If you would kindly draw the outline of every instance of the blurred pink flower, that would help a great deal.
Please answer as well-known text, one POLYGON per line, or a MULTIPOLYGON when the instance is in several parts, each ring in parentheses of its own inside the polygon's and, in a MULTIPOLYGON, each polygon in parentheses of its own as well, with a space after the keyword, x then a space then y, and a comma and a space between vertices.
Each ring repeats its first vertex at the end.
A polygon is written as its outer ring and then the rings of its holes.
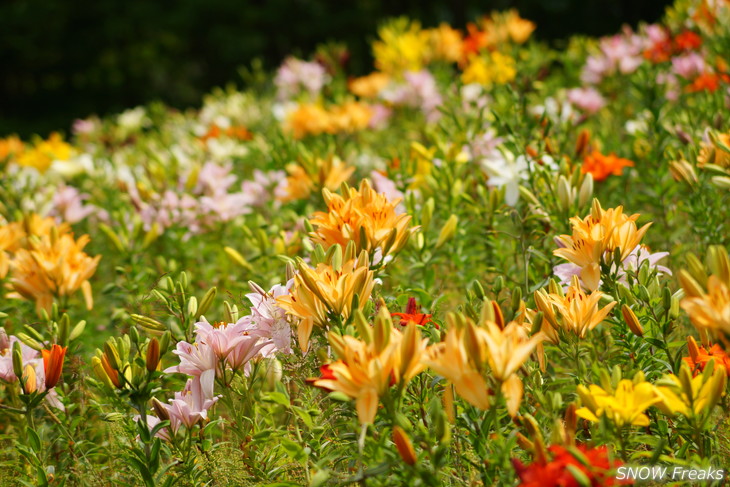
POLYGON ((578 108, 590 114, 592 114, 598 111, 605 106, 606 102, 602 95, 594 87, 586 87, 584 88, 575 88, 568 90, 567 95, 568 101, 578 108))
POLYGON ((706 68, 706 64, 703 57, 699 54, 695 52, 689 52, 689 53, 674 57, 672 60, 672 71, 676 74, 686 79, 692 79, 696 76, 704 72, 706 68))
POLYGON ((295 97, 303 91, 312 97, 316 96, 330 79, 324 67, 318 63, 305 61, 292 57, 287 57, 277 71, 274 81, 277 88, 277 98, 280 100, 287 100, 295 97))

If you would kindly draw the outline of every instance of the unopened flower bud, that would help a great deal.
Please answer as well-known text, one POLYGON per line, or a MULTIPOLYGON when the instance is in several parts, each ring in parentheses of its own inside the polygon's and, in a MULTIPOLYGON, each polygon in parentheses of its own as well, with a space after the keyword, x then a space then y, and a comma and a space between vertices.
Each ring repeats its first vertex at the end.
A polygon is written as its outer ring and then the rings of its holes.
POLYGON ((458 223, 458 218, 456 215, 452 214, 442 228, 439 234, 438 239, 436 244, 436 248, 439 248, 445 243, 449 240, 455 235, 458 223))
POLYGON ((154 411, 156 416, 162 421, 169 420, 169 412, 163 403, 156 398, 152 398, 152 407, 154 411))
POLYGON ((409 438, 403 429, 399 426, 395 426, 393 429, 393 441, 395 444, 399 454, 404 462, 409 465, 414 465, 417 460, 416 454, 412 444, 409 438))
POLYGON ((36 374, 35 369, 32 365, 26 364, 23 370, 22 378, 23 380, 23 390, 25 394, 31 394, 37 391, 37 378, 36 374))
POLYGON ((152 372, 156 370, 158 366, 160 358, 160 348, 159 343, 157 339, 153 337, 149 342, 147 347, 146 360, 146 367, 149 372, 152 372))
POLYGON ((631 308, 625 304, 624 304, 621 309, 623 317, 629 328, 635 335, 639 336, 643 336, 644 332, 641 324, 631 308))
POLYGON ((12 359, 13 371, 16 377, 21 377, 23 373, 22 357, 22 353, 20 343, 16 341, 13 345, 12 355, 12 359))

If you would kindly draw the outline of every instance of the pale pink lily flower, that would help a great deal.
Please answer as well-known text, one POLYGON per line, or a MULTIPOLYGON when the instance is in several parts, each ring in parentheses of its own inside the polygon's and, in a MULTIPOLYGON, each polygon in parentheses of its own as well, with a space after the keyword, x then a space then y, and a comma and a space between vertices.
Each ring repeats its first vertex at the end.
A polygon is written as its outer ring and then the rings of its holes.
MULTIPOLYGON (((146 416, 147 425, 149 430, 152 431, 156 425, 162 421, 157 417, 148 413, 146 416)), ((159 438, 166 441, 171 441, 171 438, 167 429, 168 428, 162 428, 155 433, 155 437, 159 438)), ((135 415, 133 419, 136 422, 140 420, 140 415, 135 415)))
POLYGON ((252 305, 251 309, 251 315, 245 317, 241 320, 247 324, 249 333, 271 341, 259 350, 262 357, 269 357, 277 352, 287 354, 293 353, 291 346, 291 328, 285 311, 276 304, 276 297, 288 294, 293 282, 292 278, 286 285, 274 285, 268 293, 255 283, 249 282, 250 287, 254 292, 246 295, 252 305))
POLYGON ((213 395, 213 382, 214 378, 213 374, 207 373, 199 377, 195 377, 188 380, 184 389, 180 392, 176 392, 174 399, 170 399, 170 404, 165 406, 168 412, 171 430, 176 434, 181 424, 190 428, 199 422, 207 420, 207 412, 217 401, 219 397, 213 395))
MULTIPOLYGON (((17 377, 14 372, 12 361, 12 349, 15 342, 19 342, 18 337, 11 335, 7 342, 7 347, 1 350, 0 351, 0 379, 11 383, 16 381, 17 377)), ((20 344, 22 359, 23 364, 34 363, 39 360, 42 364, 42 361, 39 357, 39 352, 20 342, 20 344)))
POLYGON ((180 365, 167 368, 164 372, 169 373, 174 372, 181 373, 193 376, 199 376, 208 371, 215 371, 218 364, 218 359, 214 350, 211 346, 203 342, 192 344, 183 341, 179 341, 173 353, 177 355, 180 359, 180 365))
POLYGON ((216 357, 220 360, 224 360, 233 370, 237 370, 257 355, 262 348, 271 344, 271 340, 261 340, 262 336, 251 328, 249 321, 245 319, 240 319, 234 324, 225 324, 215 328, 207 322, 201 322, 196 324, 197 343, 208 344, 213 350, 216 357))

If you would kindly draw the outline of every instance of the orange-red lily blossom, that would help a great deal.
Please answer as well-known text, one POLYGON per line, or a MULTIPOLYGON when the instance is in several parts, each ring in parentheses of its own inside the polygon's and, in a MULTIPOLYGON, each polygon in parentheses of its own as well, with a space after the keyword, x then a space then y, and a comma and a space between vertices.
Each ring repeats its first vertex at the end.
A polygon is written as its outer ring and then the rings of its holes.
POLYGON ((689 357, 684 357, 683 361, 689 365, 693 372, 693 377, 701 373, 708 362, 714 358, 715 364, 723 366, 726 370, 728 376, 730 376, 730 358, 720 346, 716 344, 707 349, 698 345, 694 338, 690 336, 688 339, 688 347, 689 357))
POLYGON ((44 364, 46 390, 49 390, 54 387, 59 381, 67 348, 56 344, 53 344, 50 350, 41 350, 44 364))
MULTIPOLYGON (((405 313, 391 313, 391 316, 398 317, 400 318, 400 325, 405 326, 410 322, 423 326, 430 322, 434 322, 431 319, 432 314, 427 314, 419 313, 419 307, 414 297, 409 297, 406 308, 405 313)), ((437 324, 435 328, 439 328, 437 324)))
POLYGON ((585 156, 581 170, 583 174, 591 173, 595 181, 600 181, 604 180, 610 175, 621 175, 624 167, 634 167, 633 161, 617 157, 613 152, 609 155, 604 155, 599 152, 594 150, 591 154, 585 156))

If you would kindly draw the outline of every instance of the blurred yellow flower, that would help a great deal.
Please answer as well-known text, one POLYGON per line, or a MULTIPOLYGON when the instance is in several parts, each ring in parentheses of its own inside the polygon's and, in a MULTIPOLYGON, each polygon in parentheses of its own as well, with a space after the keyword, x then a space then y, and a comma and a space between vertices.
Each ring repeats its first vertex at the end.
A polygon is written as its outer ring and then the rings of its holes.
POLYGON ((726 169, 730 169, 730 133, 722 133, 720 134, 713 134, 709 143, 703 142, 697 159, 699 167, 703 167, 710 163, 726 169))
POLYGON ((292 134, 295 139, 300 139, 306 136, 311 135, 346 133, 352 133, 367 128, 372 116, 372 111, 368 105, 355 101, 348 101, 341 105, 337 105, 326 108, 318 104, 310 103, 301 104, 287 116, 284 125, 284 130, 292 134))
POLYGON ((289 294, 277 298, 277 303, 289 314, 299 319, 297 328, 300 347, 305 352, 308 348, 309 341, 314 325, 328 329, 331 319, 347 320, 353 311, 353 301, 356 294, 358 295, 357 309, 362 309, 370 297, 374 284, 373 273, 369 268, 369 262, 367 254, 363 252, 357 259, 352 259, 337 267, 322 263, 313 268, 300 260, 298 264, 298 272, 294 278, 294 285, 289 294))
POLYGON ((461 77, 463 83, 467 84, 474 83, 490 86, 493 84, 504 84, 513 80, 516 75, 515 61, 512 57, 502 54, 497 51, 480 55, 470 56, 468 64, 464 70, 461 77))
POLYGON ((577 416, 595 422, 599 421, 600 417, 605 415, 607 419, 620 428, 626 425, 649 426, 649 418, 644 413, 648 408, 661 400, 651 383, 644 381, 642 373, 633 381, 626 379, 621 380, 615 390, 605 390, 594 383, 587 388, 580 384, 577 389, 578 394, 584 406, 576 411, 577 416))
POLYGON ((354 241, 357 251, 363 250, 373 254, 378 248, 384 256, 398 252, 406 243, 411 234, 416 228, 410 226, 411 215, 397 212, 398 199, 391 201, 383 194, 378 194, 371 186, 369 180, 363 179, 359 188, 347 188, 343 196, 333 193, 327 189, 322 190, 328 208, 328 212, 316 212, 310 220, 315 230, 311 235, 313 242, 322 244, 326 249, 335 244, 340 244, 344 249, 350 241, 354 241))
POLYGON ((353 79, 348 84, 349 90, 354 94, 362 98, 375 98, 387 86, 391 79, 391 78, 388 74, 376 71, 368 75, 353 79))
POLYGON ((64 142, 60 134, 53 132, 47 140, 42 140, 36 144, 33 148, 22 152, 16 159, 17 164, 21 166, 33 167, 41 172, 45 172, 52 164, 55 160, 64 161, 71 159, 73 150, 72 146, 64 142))
POLYGON ((681 302, 681 306, 689 316, 693 324, 700 330, 707 329, 724 333, 730 335, 730 286, 715 275, 711 275, 707 282, 707 292, 699 296, 692 296, 684 298, 681 302))
POLYGON ((16 136, 10 136, 0 140, 0 162, 4 161, 10 157, 16 157, 23 152, 25 147, 22 141, 16 136))
POLYGON ((324 159, 318 158, 311 161, 304 161, 299 164, 294 163, 286 165, 287 177, 286 193, 278 196, 279 201, 289 201, 309 198, 312 192, 318 192, 325 188, 334 191, 350 178, 355 169, 333 155, 324 159))
POLYGON ((453 28, 446 23, 442 23, 436 28, 426 30, 429 35, 433 59, 448 62, 458 62, 462 59, 463 45, 463 34, 458 30, 453 28))
POLYGON ((418 71, 426 65, 431 56, 430 50, 429 35, 427 31, 422 30, 419 23, 402 17, 390 21, 378 30, 379 40, 375 41, 372 46, 376 67, 379 71, 393 75, 399 75, 406 71, 418 71))
POLYGON ((679 375, 669 374, 663 377, 656 385, 656 392, 661 401, 657 406, 668 414, 681 414, 687 417, 709 415, 717 404, 725 390, 727 379, 726 369, 716 363, 713 358, 707 365, 704 372, 692 377, 692 372, 689 366, 683 362, 679 375))

